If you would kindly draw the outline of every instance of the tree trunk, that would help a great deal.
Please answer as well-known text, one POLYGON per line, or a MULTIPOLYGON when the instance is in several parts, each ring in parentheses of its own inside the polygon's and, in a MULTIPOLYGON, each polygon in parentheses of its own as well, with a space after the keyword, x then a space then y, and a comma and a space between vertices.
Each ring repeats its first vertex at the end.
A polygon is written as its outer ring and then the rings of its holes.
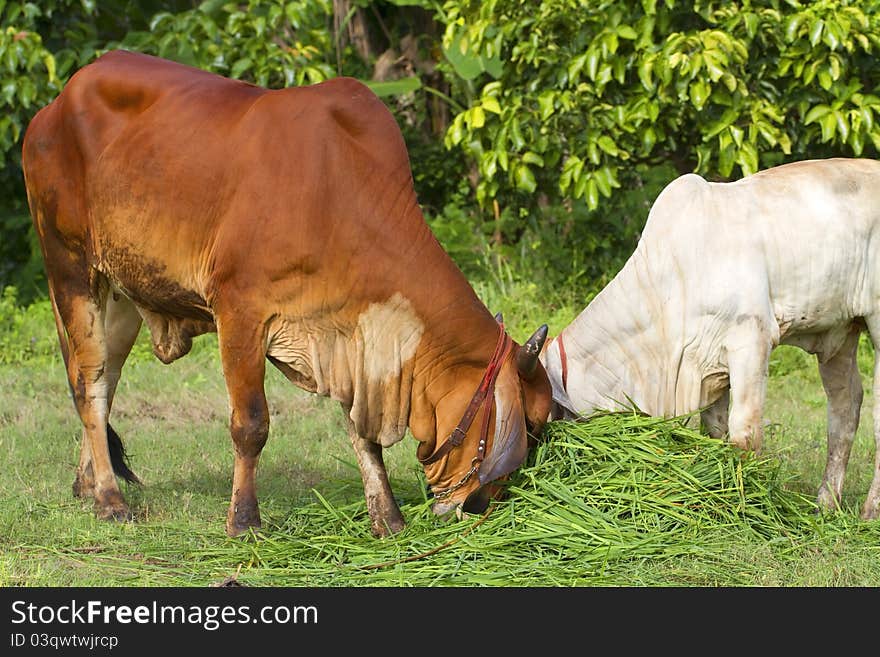
POLYGON ((375 55, 367 23, 364 12, 359 8, 352 8, 352 0, 333 0, 334 20, 334 32, 336 41, 337 59, 337 73, 341 75, 342 61, 342 52, 347 43, 351 43, 355 50, 365 63, 369 63, 374 59, 375 55))

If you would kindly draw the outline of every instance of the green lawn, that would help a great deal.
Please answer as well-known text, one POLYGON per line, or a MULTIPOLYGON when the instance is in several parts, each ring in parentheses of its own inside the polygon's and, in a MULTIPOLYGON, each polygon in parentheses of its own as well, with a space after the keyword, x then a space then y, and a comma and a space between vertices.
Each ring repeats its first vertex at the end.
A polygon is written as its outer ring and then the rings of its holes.
MULTIPOLYGON (((743 500, 724 503, 724 515, 674 518, 647 505, 649 492, 632 482, 669 482, 681 492, 695 476, 656 459, 647 468, 638 460, 627 461, 621 470, 644 470, 639 479, 623 481, 619 470, 601 484, 611 506, 591 507, 594 494, 580 490, 580 469, 589 465, 589 456, 574 465, 564 462, 595 451, 596 442, 570 456, 562 444, 576 439, 564 432, 557 453, 549 443, 518 489, 484 521, 472 518, 445 524, 430 515, 415 454, 416 441, 409 436, 385 453, 391 481, 410 525, 398 538, 380 540, 370 537, 359 475, 337 404, 296 389, 271 367, 267 375, 272 427, 257 476, 264 527, 255 540, 227 539, 223 524, 230 493, 232 464, 225 391, 211 335, 188 356, 168 366, 144 355, 143 343, 125 368, 114 406, 113 423, 129 449, 132 466, 145 486, 123 486, 137 521, 121 524, 96 521, 89 502, 72 498, 71 490, 78 454, 80 429, 57 358, 38 357, 0 367, 0 442, 5 465, 0 471, 0 586, 204 586, 234 575, 243 584, 267 586, 498 585, 539 586, 602 585, 665 586, 669 585, 880 586, 880 522, 858 522, 858 512, 871 479, 873 451, 870 380, 867 376, 864 411, 849 466, 842 512, 822 519, 806 509, 820 482, 825 458, 825 400, 813 360, 787 347, 774 353, 767 411, 766 465, 758 464, 748 471, 735 463, 722 446, 696 447, 686 464, 702 473, 725 470, 745 479, 734 487, 743 500), (791 498, 760 491, 775 480, 791 498), (632 503, 632 514, 619 510, 632 503)), ((701 494, 728 494, 730 483, 708 483, 701 494)), ((657 430, 645 424, 645 437, 657 430)), ((871 360, 867 345, 862 360, 871 360)))

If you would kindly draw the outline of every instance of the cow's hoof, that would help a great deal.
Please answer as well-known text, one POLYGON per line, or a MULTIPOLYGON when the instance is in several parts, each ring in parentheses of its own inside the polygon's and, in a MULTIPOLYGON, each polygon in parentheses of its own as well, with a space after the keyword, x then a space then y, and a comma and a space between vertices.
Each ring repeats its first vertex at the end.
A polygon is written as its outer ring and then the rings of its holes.
POLYGON ((394 516, 389 518, 386 518, 379 522, 371 522, 371 532, 374 537, 381 538, 387 537, 397 533, 403 530, 405 526, 405 522, 402 516, 394 516))
POLYGON ((839 497, 835 495, 833 491, 823 485, 819 490, 817 497, 817 505, 820 513, 832 513, 840 509, 840 504, 839 497))
POLYGON ((259 519, 255 523, 249 524, 239 524, 227 522, 226 525, 226 534, 231 538, 242 537, 246 538, 250 536, 251 530, 255 531, 261 529, 261 523, 259 519))
POLYGON ((371 522, 371 532, 374 537, 386 537, 399 532, 405 527, 405 522, 396 500, 387 492, 383 491, 379 494, 367 494, 366 498, 368 514, 371 522))
POLYGON ((96 514, 99 519, 104 520, 120 522, 127 522, 132 520, 133 516, 127 505, 123 503, 103 506, 96 506, 96 514))
POLYGON ((732 446, 735 447, 744 452, 750 452, 754 451, 751 442, 747 438, 741 437, 732 437, 728 440, 732 446))
POLYGON ((249 534, 251 530, 258 530, 262 527, 258 504, 254 503, 243 503, 233 504, 228 510, 226 522, 226 532, 229 537, 237 537, 249 534))
POLYGON ((124 522, 132 520, 133 517, 119 489, 111 489, 102 491, 95 491, 95 499, 94 506, 97 517, 102 520, 108 520, 124 522))
POLYGON ((730 437, 728 439, 729 446, 730 445, 741 450, 748 450, 748 442, 742 438, 730 437))
POLYGON ((250 529, 259 530, 261 527, 261 519, 257 502, 252 499, 241 499, 232 503, 228 509, 226 521, 226 532, 229 537, 235 537, 249 533, 250 529))

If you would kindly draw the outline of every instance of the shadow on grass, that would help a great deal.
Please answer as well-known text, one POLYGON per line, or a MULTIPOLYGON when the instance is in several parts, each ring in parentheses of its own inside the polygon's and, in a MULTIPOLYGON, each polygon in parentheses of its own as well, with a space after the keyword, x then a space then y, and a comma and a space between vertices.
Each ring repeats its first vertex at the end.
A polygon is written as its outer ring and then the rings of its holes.
MULTIPOLYGON (((292 513, 320 502, 319 496, 335 505, 346 505, 352 503, 365 503, 363 484, 357 472, 340 476, 338 472, 320 468, 301 467, 284 463, 273 463, 257 470, 257 494, 262 510, 275 515, 292 513)), ((144 516, 147 508, 171 516, 176 515, 173 506, 181 503, 181 495, 199 499, 199 506, 225 507, 231 497, 232 471, 226 474, 207 466, 194 468, 188 477, 176 476, 169 479, 154 479, 142 485, 122 484, 123 494, 131 507, 137 522, 151 522, 144 516)), ((392 477, 390 483, 399 506, 423 501, 420 482, 415 478, 404 479, 392 477)))

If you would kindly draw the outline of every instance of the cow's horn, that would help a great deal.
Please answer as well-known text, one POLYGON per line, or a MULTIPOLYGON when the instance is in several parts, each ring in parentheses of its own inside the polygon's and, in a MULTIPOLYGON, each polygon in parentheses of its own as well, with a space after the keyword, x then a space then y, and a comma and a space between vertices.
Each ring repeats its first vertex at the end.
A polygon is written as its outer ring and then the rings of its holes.
POLYGON ((517 356, 517 366, 520 373, 526 379, 530 378, 534 372, 538 362, 539 356, 548 334, 548 326, 544 324, 518 349, 517 356))

